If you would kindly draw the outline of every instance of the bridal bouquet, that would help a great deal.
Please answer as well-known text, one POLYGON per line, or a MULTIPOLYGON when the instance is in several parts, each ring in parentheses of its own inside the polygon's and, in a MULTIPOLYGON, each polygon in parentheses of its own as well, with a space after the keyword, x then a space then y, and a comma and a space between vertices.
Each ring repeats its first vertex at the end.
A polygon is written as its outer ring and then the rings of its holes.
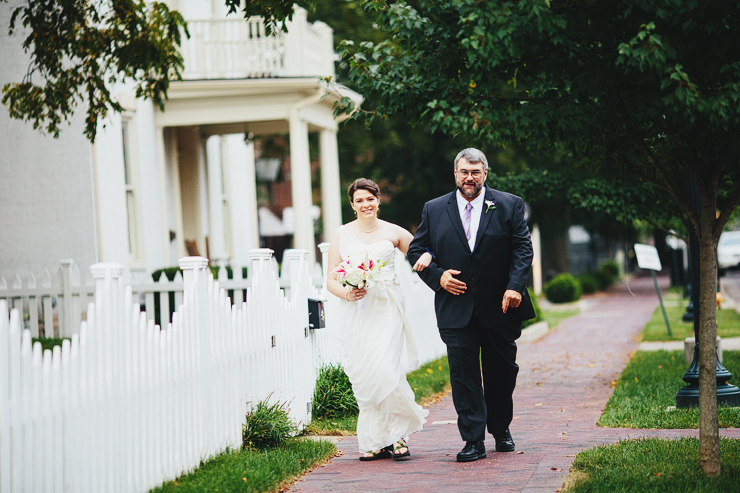
POLYGON ((367 287, 371 287, 373 283, 378 281, 387 280, 386 271, 387 260, 379 262, 369 258, 366 251, 364 258, 351 257, 339 264, 333 271, 336 275, 337 281, 345 287, 352 287, 361 289, 367 287))

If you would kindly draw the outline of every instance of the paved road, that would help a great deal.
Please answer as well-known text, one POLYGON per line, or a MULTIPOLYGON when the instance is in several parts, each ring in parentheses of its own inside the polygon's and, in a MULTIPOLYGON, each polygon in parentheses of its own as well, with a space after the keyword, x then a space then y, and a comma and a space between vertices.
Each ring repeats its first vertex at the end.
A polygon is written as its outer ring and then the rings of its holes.
MULTIPOLYGON (((697 430, 644 430, 600 428, 595 424, 612 392, 611 381, 618 377, 638 344, 636 338, 658 304, 651 278, 638 278, 611 288, 609 292, 595 295, 584 312, 567 320, 539 341, 520 345, 518 360, 521 370, 514 397, 515 415, 511 430, 517 445, 515 453, 495 453, 491 436, 487 441, 488 458, 471 463, 457 463, 454 456, 463 447, 455 423, 456 416, 449 396, 431 406, 427 426, 409 440, 412 456, 408 461, 359 462, 356 437, 347 437, 337 445, 342 455, 309 474, 292 486, 291 492, 346 492, 363 491, 424 492, 435 491, 458 492, 552 492, 561 487, 575 455, 581 450, 627 438, 698 436, 697 430)), ((723 436, 740 438, 740 429, 721 430, 723 436)), ((661 278, 661 284, 664 290, 669 280, 661 278)))

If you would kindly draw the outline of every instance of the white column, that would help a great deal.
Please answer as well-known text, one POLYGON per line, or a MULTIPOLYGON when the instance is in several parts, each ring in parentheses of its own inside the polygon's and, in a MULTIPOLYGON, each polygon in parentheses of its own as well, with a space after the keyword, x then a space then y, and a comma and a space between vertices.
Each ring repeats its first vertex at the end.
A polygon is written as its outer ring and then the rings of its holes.
POLYGON ((167 155, 169 169, 171 196, 171 207, 172 219, 175 234, 174 245, 170 244, 170 258, 166 265, 171 265, 174 259, 178 259, 186 256, 185 240, 182 211, 182 201, 179 158, 178 147, 178 134, 173 127, 169 132, 169 138, 164 141, 168 144, 167 155))
POLYGON ((539 296, 542 292, 542 279, 541 256, 541 248, 540 231, 538 225, 534 223, 531 233, 531 238, 533 249, 533 259, 532 270, 534 294, 539 296))
POLYGON ((210 261, 216 265, 225 265, 227 261, 225 247, 225 239, 223 205, 222 169, 221 168, 221 136, 215 135, 208 138, 206 144, 206 155, 208 178, 208 193, 209 225, 208 235, 209 239, 209 253, 211 258, 210 261))
POLYGON ((159 183, 160 207, 162 217, 161 232, 162 249, 163 255, 162 261, 168 266, 171 260, 170 255, 170 244, 169 231, 167 191, 167 170, 166 170, 168 163, 166 142, 164 134, 164 127, 157 127, 156 132, 157 161, 158 165, 159 183))
POLYGON ((307 123, 298 117, 298 111, 293 111, 290 116, 290 145, 292 205, 295 221, 293 246, 297 249, 307 250, 309 254, 309 264, 313 265, 315 261, 315 248, 313 218, 311 213, 312 201, 311 192, 312 194, 310 163, 307 123))
POLYGON ((323 129, 320 133, 321 194, 322 198, 323 236, 324 241, 329 241, 337 228, 342 225, 341 206, 341 198, 342 194, 341 190, 336 130, 323 129))
POLYGON ((228 151, 229 187, 229 197, 231 205, 232 255, 232 262, 239 266, 247 266, 250 262, 249 250, 259 247, 258 217, 255 172, 254 143, 246 143, 243 134, 233 134, 225 137, 228 151))
POLYGON ((198 202, 197 208, 199 212, 197 225, 198 229, 196 238, 199 251, 198 253, 206 257, 210 255, 206 242, 206 238, 210 235, 209 203, 208 202, 208 180, 206 150, 206 140, 199 135, 199 129, 196 129, 195 134, 198 140, 198 156, 197 169, 198 177, 196 185, 198 192, 197 198, 198 202))

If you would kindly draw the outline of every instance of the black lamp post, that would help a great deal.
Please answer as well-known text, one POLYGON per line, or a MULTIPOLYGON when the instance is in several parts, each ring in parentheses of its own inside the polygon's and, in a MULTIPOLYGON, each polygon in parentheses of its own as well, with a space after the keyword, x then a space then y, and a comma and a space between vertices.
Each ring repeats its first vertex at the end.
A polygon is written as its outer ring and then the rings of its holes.
MULTIPOLYGON (((682 378, 688 385, 679 389, 675 397, 676 408, 698 407, 699 399, 699 351, 700 307, 699 297, 700 293, 699 267, 700 263, 698 238, 691 222, 689 220, 689 271, 691 286, 691 302, 693 306, 693 317, 695 342, 692 362, 682 378)), ((733 375, 724 367, 717 356, 716 363, 717 395, 717 405, 740 406, 740 388, 728 383, 733 375)), ((687 171, 688 196, 691 207, 698 215, 700 206, 697 187, 691 175, 687 171)))

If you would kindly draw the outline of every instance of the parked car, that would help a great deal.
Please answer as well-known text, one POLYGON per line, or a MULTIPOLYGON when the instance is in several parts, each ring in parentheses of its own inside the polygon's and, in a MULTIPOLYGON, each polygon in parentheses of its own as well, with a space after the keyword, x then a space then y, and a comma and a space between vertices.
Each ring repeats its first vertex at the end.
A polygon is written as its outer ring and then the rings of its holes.
POLYGON ((726 231, 721 234, 717 248, 717 254, 718 268, 721 274, 722 273, 729 269, 735 269, 740 268, 740 231, 726 231))

